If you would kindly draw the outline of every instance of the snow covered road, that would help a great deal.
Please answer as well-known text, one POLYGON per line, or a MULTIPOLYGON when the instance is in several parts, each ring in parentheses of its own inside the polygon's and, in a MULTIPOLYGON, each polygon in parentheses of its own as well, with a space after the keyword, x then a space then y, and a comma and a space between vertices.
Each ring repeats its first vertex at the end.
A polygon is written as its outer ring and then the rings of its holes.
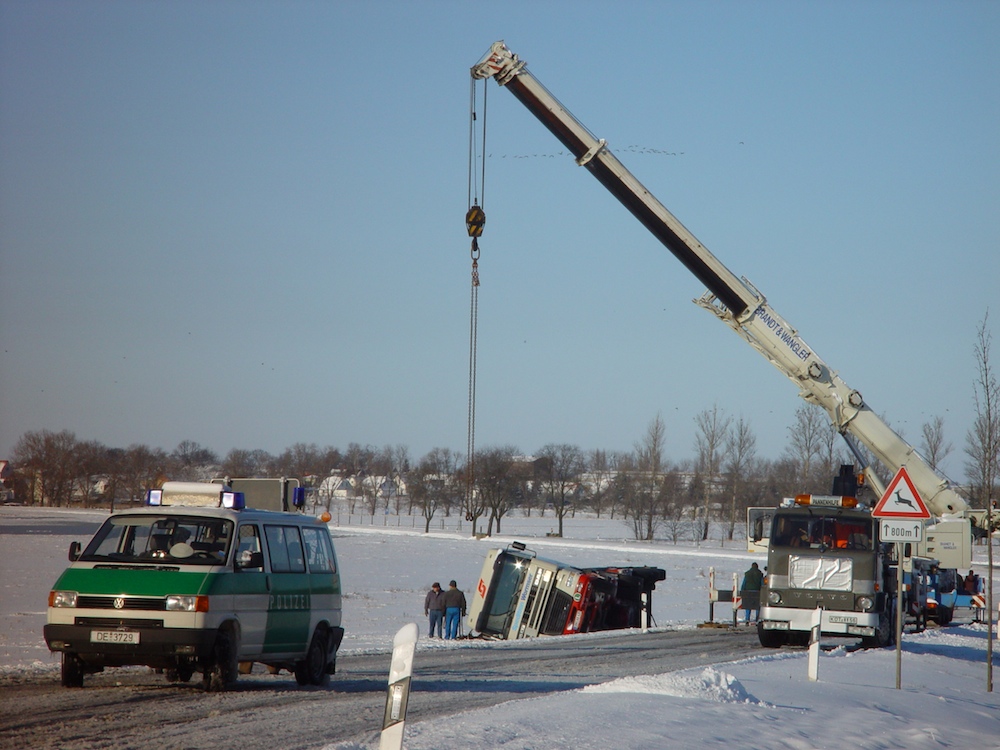
MULTIPOLYGON (((268 750, 275 748, 320 748, 331 742, 372 739, 384 708, 389 653, 345 655, 328 688, 298 688, 291 675, 270 676, 261 671, 241 679, 236 688, 223 694, 207 694, 195 685, 169 684, 164 677, 144 668, 111 671, 87 677, 87 687, 79 691, 61 688, 56 671, 21 682, 4 681, 0 686, 0 731, 6 749, 162 748, 268 750)), ((512 642, 455 642, 421 650, 417 656, 408 713, 411 721, 432 721, 521 698, 537 697, 635 675, 653 675, 733 660, 761 650, 751 629, 735 632, 719 629, 686 629, 669 632, 594 634, 570 638, 512 642)))

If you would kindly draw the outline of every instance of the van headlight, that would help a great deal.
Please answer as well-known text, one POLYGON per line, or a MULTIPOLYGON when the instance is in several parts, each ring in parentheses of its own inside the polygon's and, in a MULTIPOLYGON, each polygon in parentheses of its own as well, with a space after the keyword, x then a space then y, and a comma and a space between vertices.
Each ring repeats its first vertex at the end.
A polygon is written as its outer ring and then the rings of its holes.
POLYGON ((206 596, 184 595, 170 595, 166 597, 165 610, 170 611, 195 612, 207 612, 209 608, 209 598, 206 596))
POLYGON ((74 591, 56 591, 52 590, 49 595, 49 607, 58 608, 75 608, 77 605, 78 593, 74 591))

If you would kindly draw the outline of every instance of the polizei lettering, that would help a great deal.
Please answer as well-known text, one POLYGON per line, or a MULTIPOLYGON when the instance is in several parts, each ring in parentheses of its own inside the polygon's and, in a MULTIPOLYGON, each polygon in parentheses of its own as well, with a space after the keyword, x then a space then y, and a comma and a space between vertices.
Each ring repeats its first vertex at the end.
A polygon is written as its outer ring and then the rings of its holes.
POLYGON ((800 360, 805 361, 811 354, 803 342, 778 319, 777 320, 762 303, 755 312, 755 317, 766 325, 769 330, 800 360))
POLYGON ((306 610, 310 609, 310 594, 270 594, 268 607, 269 611, 282 610, 306 610))

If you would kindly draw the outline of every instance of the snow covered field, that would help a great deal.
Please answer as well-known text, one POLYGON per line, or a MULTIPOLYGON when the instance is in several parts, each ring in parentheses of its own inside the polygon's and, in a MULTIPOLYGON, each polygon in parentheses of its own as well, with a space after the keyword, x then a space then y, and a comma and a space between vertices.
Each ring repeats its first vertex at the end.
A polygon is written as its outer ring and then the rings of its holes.
MULTIPOLYGON (((807 656, 802 650, 762 651, 752 659, 654 677, 637 677, 460 714, 447 720, 408 724, 404 746, 412 750, 457 747, 468 749, 591 748, 795 748, 1000 748, 1000 696, 986 691, 986 626, 962 624, 904 636, 901 690, 895 690, 895 650, 847 653, 842 647, 821 655, 818 682, 807 680, 807 656)), ((653 614, 658 628, 694 627, 708 618, 707 574, 714 566, 720 588, 752 561, 740 543, 722 545, 718 539, 701 546, 628 542, 628 529, 618 521, 568 518, 565 539, 545 538, 553 520, 513 518, 505 521, 503 537, 479 540, 451 532, 421 532, 380 526, 332 526, 345 585, 345 652, 389 651, 395 630, 411 620, 426 632, 421 602, 430 582, 454 579, 468 592, 477 580, 485 550, 516 539, 527 542, 539 555, 578 565, 642 564, 664 567, 669 573, 653 595, 653 614)), ((66 563, 66 550, 73 539, 84 540, 103 517, 101 513, 0 507, 0 686, 57 674, 59 660, 48 653, 41 635, 47 591, 66 563), (76 524, 71 535, 61 525, 69 520, 76 524)), ((492 647, 477 643, 420 641, 413 676, 420 680, 420 652, 428 649, 492 647)), ((368 750, 378 745, 352 742, 329 746, 343 750, 368 750)), ((715 620, 727 620, 726 605, 718 604, 715 620)), ((985 559, 976 559, 976 569, 985 571, 985 559)))

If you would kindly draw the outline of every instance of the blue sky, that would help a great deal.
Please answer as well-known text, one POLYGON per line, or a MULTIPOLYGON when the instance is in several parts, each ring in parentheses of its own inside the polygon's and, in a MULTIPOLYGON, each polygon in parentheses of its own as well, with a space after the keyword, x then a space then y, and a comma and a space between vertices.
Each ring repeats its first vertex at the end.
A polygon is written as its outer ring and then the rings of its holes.
MULTIPOLYGON (((28 430, 66 430, 116 447, 141 442, 167 450, 190 439, 223 454, 236 447, 278 452, 294 443, 407 445, 414 460, 438 445, 465 451, 471 258, 466 234, 469 70, 498 38, 528 62, 529 68, 734 273, 748 277, 814 349, 914 444, 923 423, 940 414, 954 450, 948 471, 960 477, 965 437, 973 416, 976 329, 999 290, 1000 4, 993 2, 634 2, 453 3, 449 2, 0 2, 0 457, 28 430)), ((510 95, 490 82, 487 115, 486 224, 480 260, 477 445, 513 444, 526 453, 552 442, 629 451, 659 412, 667 424, 668 458, 692 457, 696 414, 715 405, 754 428, 761 456, 780 456, 799 400, 794 387, 713 317, 690 303, 704 290, 510 95)), ((990 329, 998 339, 1000 309, 992 309, 990 329)))

